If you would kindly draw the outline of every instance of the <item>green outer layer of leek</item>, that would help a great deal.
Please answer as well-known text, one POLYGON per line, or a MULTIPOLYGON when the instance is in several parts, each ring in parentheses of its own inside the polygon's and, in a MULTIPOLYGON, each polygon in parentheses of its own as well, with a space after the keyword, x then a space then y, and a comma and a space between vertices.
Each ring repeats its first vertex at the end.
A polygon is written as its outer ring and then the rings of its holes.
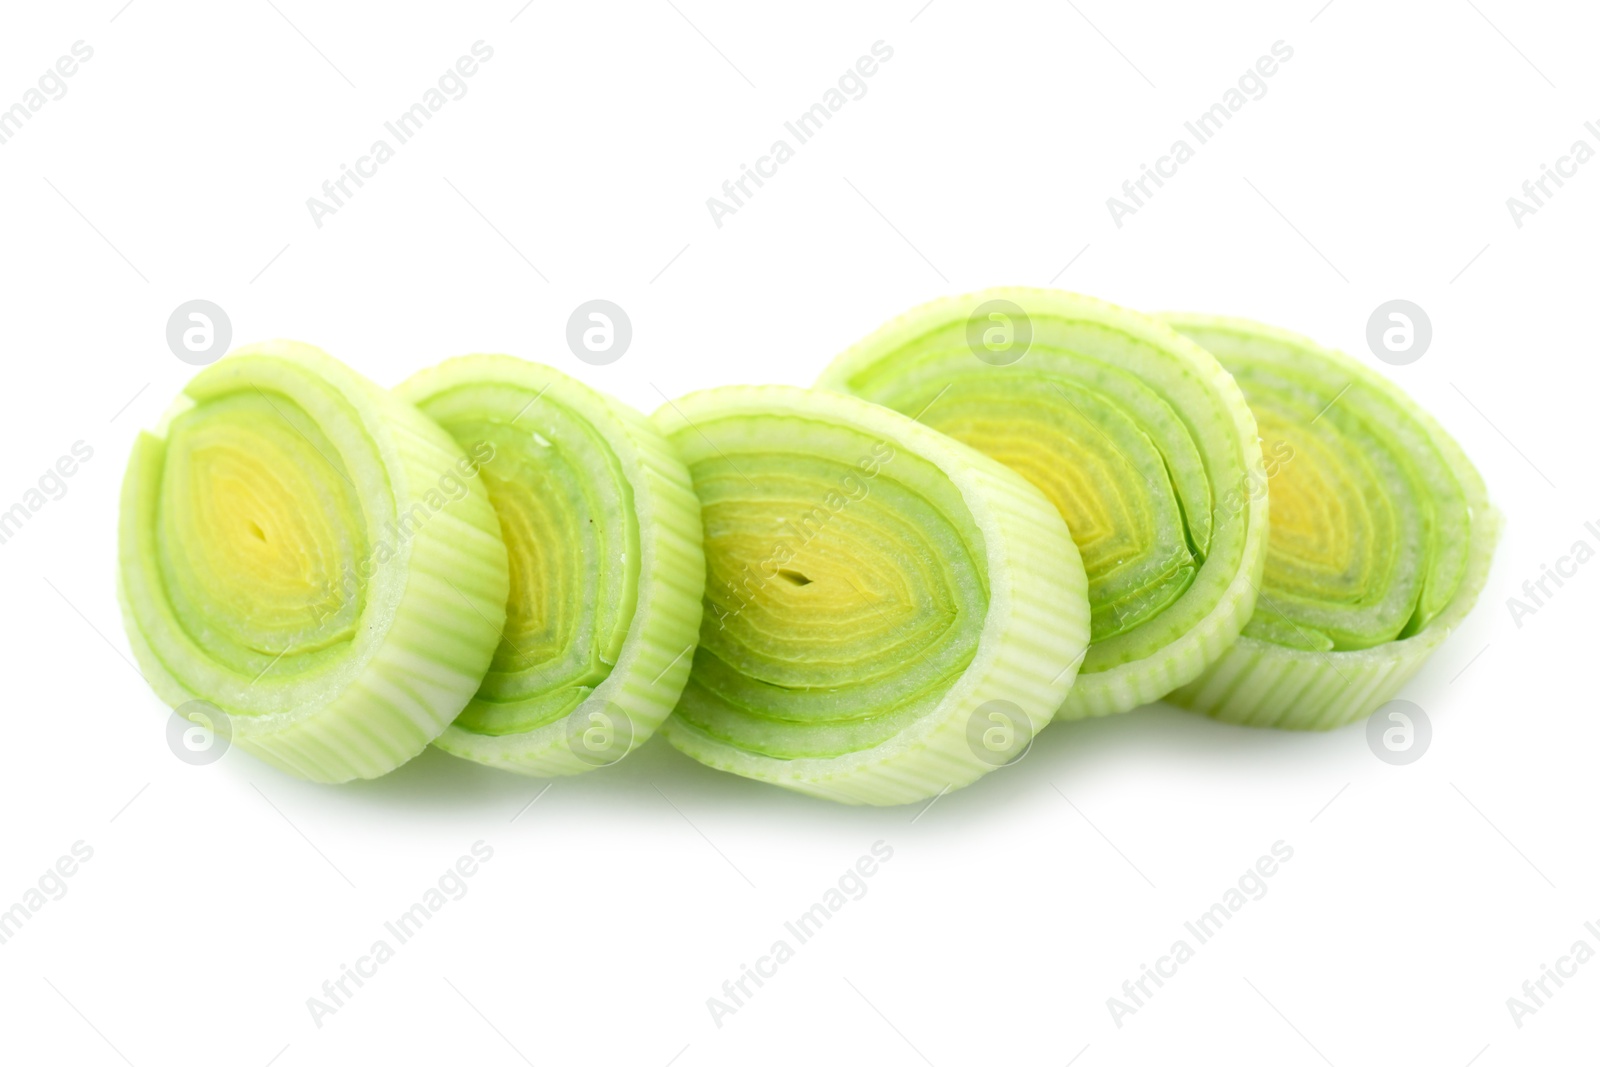
POLYGON ((1067 520, 1088 575, 1093 637, 1076 684, 1059 712, 1065 718, 1116 713, 1159 698, 1197 676, 1232 644, 1252 612, 1264 561, 1267 521, 1265 494, 1247 492, 1263 478, 1255 423, 1239 389, 1211 355, 1154 319, 1076 294, 1035 289, 996 289, 932 302, 896 318, 837 358, 817 384, 905 412, 1008 465, 1041 489, 1067 520))
POLYGON ((684 457, 703 507, 707 567, 706 610, 689 685, 662 733, 681 751, 713 767, 828 799, 867 804, 905 804, 963 785, 1007 761, 993 753, 1020 753, 1066 697, 1088 638, 1086 579, 1069 533, 1052 505, 1024 479, 965 446, 902 415, 854 398, 786 387, 729 387, 692 394, 659 408, 653 418, 684 457))
POLYGON ((477 694, 435 744, 450 753, 503 769, 539 776, 570 775, 615 762, 649 738, 671 711, 687 679, 700 623, 704 575, 699 508, 684 465, 645 416, 551 368, 506 356, 481 355, 457 358, 413 376, 395 391, 443 426, 468 453, 486 456, 481 472, 500 519, 511 562, 511 596, 500 646, 477 694))
POLYGON ((243 348, 194 376, 156 431, 140 434, 123 483, 119 537, 119 590, 128 637, 143 674, 162 700, 200 722, 213 713, 189 702, 206 701, 227 716, 233 743, 294 775, 326 782, 379 776, 417 755, 461 712, 490 663, 504 619, 509 567, 495 514, 468 458, 442 430, 411 407, 312 347, 280 341, 243 348))
POLYGON ((1268 466, 1272 516, 1268 560, 1256 609, 1239 642, 1203 676, 1171 695, 1172 702, 1232 723, 1326 730, 1365 717, 1393 697, 1470 610, 1486 579, 1501 524, 1480 476, 1455 441, 1394 384, 1347 356, 1286 331, 1248 321, 1198 315, 1168 315, 1165 321, 1206 348, 1236 377, 1258 419, 1268 466))

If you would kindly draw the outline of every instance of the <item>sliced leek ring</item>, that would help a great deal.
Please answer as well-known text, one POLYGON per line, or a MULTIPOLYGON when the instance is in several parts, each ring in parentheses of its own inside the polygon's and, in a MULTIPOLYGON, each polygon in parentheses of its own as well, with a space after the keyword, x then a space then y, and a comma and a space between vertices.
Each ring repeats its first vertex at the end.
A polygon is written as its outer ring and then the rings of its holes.
POLYGON ((1168 315, 1169 324, 1213 353, 1238 381, 1258 421, 1270 476, 1271 520, 1268 559, 1256 610, 1238 643, 1205 674, 1170 697, 1178 705, 1231 722, 1288 728, 1330 729, 1365 717, 1392 698, 1469 612, 1486 579, 1501 523, 1478 473, 1454 440, 1394 384, 1347 356, 1289 332, 1249 321, 1197 315, 1168 315))
POLYGON ((1209 354, 1155 320, 1091 298, 1050 290, 998 289, 935 301, 898 317, 844 353, 823 373, 819 386, 849 393, 909 414, 1004 463, 1036 485, 1064 516, 1083 559, 1092 614, 1092 641, 1076 682, 1059 713, 1064 718, 1112 714, 1152 701, 1196 677, 1232 644, 1253 610, 1264 559, 1267 522, 1265 494, 1243 491, 1263 478, 1254 420, 1237 386, 1209 354))
POLYGON ((720 388, 692 394, 659 408, 654 418, 687 463, 702 508, 707 565, 706 610, 689 684, 662 732, 677 749, 712 767, 835 801, 881 805, 909 803, 961 786, 1020 756, 1068 693, 1087 644, 1089 617, 1084 572, 1067 527, 1045 497, 1010 470, 905 416, 849 396, 777 386, 720 388))
POLYGON ((142 674, 171 707, 222 711, 234 744, 295 775, 331 782, 382 775, 419 753, 452 721, 473 694, 495 651, 504 617, 509 569, 497 519, 473 463, 441 430, 412 408, 313 347, 281 341, 243 348, 193 377, 157 429, 141 434, 132 451, 122 490, 119 536, 119 591, 127 633, 142 674))
POLYGON ((644 415, 551 368, 507 356, 477 355, 452 359, 406 380, 395 392, 442 426, 467 453, 485 455, 481 475, 497 512, 510 558, 511 587, 505 630, 481 688, 435 744, 456 756, 536 777, 570 775, 614 763, 651 736, 675 704, 687 678, 700 623, 704 573, 699 508, 682 461, 644 415))

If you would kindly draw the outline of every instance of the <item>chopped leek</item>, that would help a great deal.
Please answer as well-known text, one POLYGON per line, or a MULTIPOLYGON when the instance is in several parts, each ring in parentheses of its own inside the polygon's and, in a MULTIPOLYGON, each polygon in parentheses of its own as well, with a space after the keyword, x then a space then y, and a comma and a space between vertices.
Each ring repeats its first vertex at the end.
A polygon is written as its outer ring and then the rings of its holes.
POLYGON ((1248 491, 1264 479, 1255 423, 1239 389, 1211 355, 1153 319, 1084 296, 1049 290, 999 289, 935 301, 902 315, 839 356, 818 384, 889 406, 978 449, 1021 474, 1041 490, 1066 519, 1087 571, 1092 643, 1060 715, 1065 718, 1112 714, 1154 700, 1194 678, 1230 646, 1252 612, 1264 558, 1267 521, 1265 493, 1248 491))
POLYGON ((901 415, 855 398, 777 386, 722 388, 696 393, 663 406, 653 417, 684 458, 702 505, 707 565, 706 612, 688 686, 662 733, 681 751, 713 767, 827 799, 866 804, 903 804, 961 786, 1019 756, 1067 695, 1087 643, 1089 620, 1085 575, 1068 530, 1048 500, 1022 478, 966 446, 901 415))
POLYGON ((421 752, 464 707, 491 661, 504 619, 509 569, 499 526, 472 459, 423 415, 313 347, 280 341, 243 348, 193 377, 157 429, 141 434, 133 449, 123 484, 119 536, 119 591, 127 633, 143 674, 161 698, 176 709, 202 699, 227 715, 233 743, 298 777, 328 782, 380 776, 421 752))
POLYGON ((704 575, 699 508, 683 464, 657 430, 641 414, 553 369, 507 356, 480 355, 454 359, 411 377, 396 392, 437 422, 467 451, 489 453, 480 472, 497 511, 510 559, 511 590, 503 636, 477 694, 435 744, 451 754, 520 773, 543 776, 570 775, 615 762, 650 737, 671 711, 688 675, 700 622, 704 575))
POLYGON ((1165 316, 1176 329, 1210 350, 1239 382, 1260 426, 1264 452, 1272 458, 1270 539, 1267 564, 1256 610, 1237 644, 1205 674, 1171 696, 1173 703, 1228 721, 1286 728, 1330 729, 1366 716, 1393 697, 1471 608, 1485 580, 1501 523, 1480 477, 1455 441, 1394 384, 1347 356, 1286 331, 1242 320, 1193 315, 1165 316))

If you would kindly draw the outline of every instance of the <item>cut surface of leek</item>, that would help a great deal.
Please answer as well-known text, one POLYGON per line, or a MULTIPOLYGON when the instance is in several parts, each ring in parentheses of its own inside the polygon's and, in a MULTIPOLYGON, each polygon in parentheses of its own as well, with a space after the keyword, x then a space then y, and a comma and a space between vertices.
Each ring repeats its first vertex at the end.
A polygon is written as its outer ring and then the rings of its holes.
POLYGON ((884 805, 913 802, 965 784, 1019 756, 1066 697, 1089 637, 1086 579, 1070 534, 1050 501, 1010 470, 909 418, 849 396, 774 386, 714 388, 667 403, 652 416, 685 459, 701 504, 706 546, 706 609, 688 686, 662 733, 681 751, 712 767, 835 801, 884 805))
POLYGON ((1286 331, 1244 320, 1195 315, 1168 315, 1165 321, 1212 352, 1237 379, 1257 417, 1270 476, 1271 524, 1268 559, 1256 610, 1237 645, 1203 676, 1171 696, 1174 703, 1224 720, 1253 725, 1326 730, 1366 716, 1390 699, 1469 612, 1485 580, 1501 524, 1481 478, 1455 441, 1394 384, 1347 356, 1286 331))
POLYGON ((411 407, 310 345, 279 341, 241 349, 195 375, 157 429, 141 434, 132 451, 121 495, 118 586, 127 633, 142 672, 160 697, 184 715, 199 701, 227 715, 232 743, 297 776, 322 782, 381 776, 422 751, 468 703, 494 653, 504 616, 509 567, 494 510, 470 460, 442 430, 411 407))
POLYGON ((1007 465, 1040 489, 1067 521, 1087 572, 1092 640, 1075 684, 1059 712, 1064 719, 1115 713, 1155 700, 1197 676, 1231 645, 1250 616, 1264 562, 1267 519, 1265 494, 1245 491, 1263 478, 1255 423, 1238 388, 1210 354, 1154 319, 1076 294, 1036 289, 996 289, 936 301, 899 316, 837 358, 817 384, 907 413, 1007 465))
POLYGON ((699 508, 683 464, 657 429, 642 414, 551 368, 508 356, 478 355, 454 359, 413 376, 395 391, 443 427, 468 454, 482 457, 481 475, 499 517, 510 560, 510 595, 502 637, 480 690, 435 744, 451 754, 520 773, 542 776, 570 775, 615 762, 650 737, 675 705, 688 675, 700 623, 704 575, 699 508))

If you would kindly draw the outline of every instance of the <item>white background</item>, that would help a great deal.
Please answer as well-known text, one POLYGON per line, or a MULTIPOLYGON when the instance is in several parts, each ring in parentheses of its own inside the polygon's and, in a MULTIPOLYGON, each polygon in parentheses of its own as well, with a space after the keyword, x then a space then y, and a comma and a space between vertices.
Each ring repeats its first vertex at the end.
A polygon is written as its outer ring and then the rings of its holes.
POLYGON ((1597 160, 1518 229, 1504 202, 1600 118, 1595 16, 1581 5, 1472 0, 1127 5, 933 1, 759 5, 708 0, 350 5, 99 0, 75 5, 8 5, 0 38, 0 108, 82 39, 95 55, 0 152, 0 301, 5 323, 0 509, 14 504, 79 439, 95 454, 0 552, 6 680, 0 909, 15 903, 76 840, 94 849, 67 887, 0 950, 0 1060, 91 1064, 594 1063, 1156 1064, 1190 1059, 1279 1065, 1572 1063, 1594 1055, 1600 960, 1587 965, 1518 1029, 1505 1002, 1600 920, 1594 817, 1597 561, 1517 626, 1505 601, 1600 522, 1594 460, 1597 160), (942 293, 1052 282, 1132 306, 1238 313, 1295 328, 1375 364, 1440 418, 1481 468, 1509 524, 1479 608, 1403 693, 1432 718, 1432 747, 1409 767, 1376 760, 1359 725, 1323 736, 1232 729, 1164 707, 1048 730, 1022 762, 924 810, 839 808, 704 769, 656 741, 613 769, 544 786, 429 753, 383 780, 339 789, 298 783, 235 751, 211 767, 185 766, 165 745, 166 713, 129 666, 114 596, 116 494, 129 446, 192 372, 166 349, 165 321, 180 302, 205 297, 228 310, 237 344, 281 335, 316 343, 385 385, 453 353, 501 350, 548 362, 649 411, 666 395, 726 382, 810 382, 832 355, 895 313, 942 293), (480 838, 495 850, 469 889, 318 1029, 305 1003, 480 838), (895 851, 854 902, 719 1029, 705 1003, 879 839, 895 851), (495 50, 468 87, 319 230, 304 205, 480 38, 495 50), (1295 50, 1267 87, 1119 230, 1104 203, 1280 39, 1295 50), (1279 839, 1295 852, 1256 900, 1119 1029, 1105 1005, 1279 839), (719 230, 704 204, 880 39, 895 50, 867 87, 719 230), (619 302, 634 322, 632 349, 606 368, 579 363, 563 341, 568 314, 595 296, 619 302), (1433 346, 1411 366, 1382 366, 1364 344, 1368 314, 1400 296, 1432 316, 1433 346))

